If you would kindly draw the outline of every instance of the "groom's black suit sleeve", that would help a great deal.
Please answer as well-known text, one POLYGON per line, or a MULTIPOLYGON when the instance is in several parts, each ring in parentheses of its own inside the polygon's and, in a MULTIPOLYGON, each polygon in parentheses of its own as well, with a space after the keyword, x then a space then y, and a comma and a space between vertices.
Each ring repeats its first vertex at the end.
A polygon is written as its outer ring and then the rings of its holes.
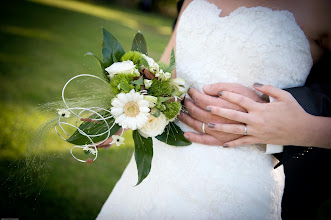
MULTIPOLYGON (((331 157, 331 150, 318 148, 312 148, 293 146, 284 146, 283 153, 274 155, 281 161, 278 165, 283 164, 286 178, 285 181, 285 186, 282 203, 282 219, 331 219, 331 183, 330 179, 331 165, 330 161, 331 157)), ((331 117, 331 84, 329 78, 331 71, 330 65, 331 63, 331 57, 330 52, 328 52, 319 62, 314 65, 304 86, 302 87, 284 89, 292 94, 292 95, 305 110, 307 112, 313 115, 331 117)))

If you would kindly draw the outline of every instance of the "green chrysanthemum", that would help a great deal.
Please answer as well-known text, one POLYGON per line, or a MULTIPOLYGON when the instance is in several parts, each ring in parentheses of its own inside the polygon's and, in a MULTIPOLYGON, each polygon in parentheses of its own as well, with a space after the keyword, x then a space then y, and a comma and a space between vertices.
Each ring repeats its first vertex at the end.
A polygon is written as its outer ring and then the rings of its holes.
POLYGON ((118 85, 121 83, 127 83, 129 86, 133 80, 134 76, 134 74, 116 74, 113 79, 111 79, 110 83, 110 87, 113 93, 116 95, 121 92, 121 89, 118 88, 118 85))
POLYGON ((137 65, 138 64, 139 66, 140 62, 141 53, 136 51, 128 51, 130 52, 126 52, 121 58, 122 63, 123 61, 130 60, 135 64, 137 65))
POLYGON ((167 96, 171 96, 173 91, 173 89, 172 85, 169 84, 169 82, 162 82, 154 78, 151 86, 148 91, 148 94, 156 97, 167 96))
POLYGON ((166 103, 162 103, 166 106, 166 108, 163 112, 164 115, 169 119, 171 119, 177 116, 180 110, 181 106, 182 105, 178 102, 164 102, 166 103))

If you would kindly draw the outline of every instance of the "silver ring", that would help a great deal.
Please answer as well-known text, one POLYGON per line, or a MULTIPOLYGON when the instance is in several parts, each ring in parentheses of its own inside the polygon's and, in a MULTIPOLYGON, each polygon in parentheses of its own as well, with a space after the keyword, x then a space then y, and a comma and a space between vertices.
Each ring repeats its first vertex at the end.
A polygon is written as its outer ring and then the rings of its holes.
POLYGON ((205 128, 205 123, 203 121, 202 126, 202 133, 206 133, 205 128))
POLYGON ((244 125, 244 134, 246 137, 247 133, 247 125, 244 125))

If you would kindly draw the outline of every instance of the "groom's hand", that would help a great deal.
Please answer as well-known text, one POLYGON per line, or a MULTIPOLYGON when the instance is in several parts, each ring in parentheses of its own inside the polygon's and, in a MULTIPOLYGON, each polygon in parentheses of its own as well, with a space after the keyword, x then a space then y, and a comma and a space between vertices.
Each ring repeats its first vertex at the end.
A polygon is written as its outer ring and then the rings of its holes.
POLYGON ((238 139, 243 135, 238 135, 221 132, 210 129, 208 126, 212 126, 211 124, 216 122, 229 124, 230 123, 238 123, 233 121, 214 115, 208 112, 207 106, 217 106, 234 110, 246 112, 243 108, 218 97, 219 91, 229 91, 243 95, 250 98, 255 101, 260 102, 265 102, 253 90, 246 87, 240 84, 228 83, 217 83, 210 85, 204 86, 203 91, 206 93, 204 94, 192 88, 188 92, 188 93, 194 102, 186 99, 184 105, 188 113, 189 114, 181 113, 178 118, 183 122, 197 131, 202 133, 202 125, 203 121, 206 125, 205 128, 206 134, 199 134, 191 132, 186 132, 185 135, 186 138, 193 142, 198 143, 209 145, 222 145, 228 141, 238 139))

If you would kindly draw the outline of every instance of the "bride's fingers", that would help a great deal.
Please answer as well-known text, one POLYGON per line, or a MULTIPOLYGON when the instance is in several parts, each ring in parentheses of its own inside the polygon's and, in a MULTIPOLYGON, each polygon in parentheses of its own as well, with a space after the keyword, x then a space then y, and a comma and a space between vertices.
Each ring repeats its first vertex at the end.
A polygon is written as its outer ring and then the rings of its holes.
POLYGON ((257 143, 256 138, 251 136, 244 136, 242 137, 237 139, 223 144, 223 147, 230 147, 228 148, 239 146, 252 144, 257 143))
POLYGON ((220 92, 220 97, 228 101, 238 105, 244 108, 248 111, 255 109, 260 104, 251 99, 239 94, 234 93, 230 92, 224 91, 222 92, 220 92))
MULTIPOLYGON (((228 133, 244 135, 245 133, 245 125, 243 124, 230 124, 212 123, 208 123, 208 128, 212 130, 224 132, 228 133)), ((246 133, 251 135, 253 135, 254 134, 251 128, 247 124, 246 127, 246 133), (249 133, 248 132, 249 129, 249 133)))
POLYGON ((220 116, 234 121, 241 122, 247 124, 250 122, 251 122, 249 118, 249 114, 234 110, 230 109, 222 108, 214 106, 208 106, 206 109, 212 113, 212 114, 220 116))
POLYGON ((292 95, 286 91, 283 90, 278 88, 271 85, 265 85, 258 83, 254 83, 254 87, 257 88, 255 89, 267 95, 276 99, 281 99, 286 98, 292 95))
POLYGON ((212 136, 207 134, 199 134, 191 132, 185 132, 184 135, 189 141, 196 143, 198 143, 206 145, 222 145, 223 143, 219 140, 212 136))

